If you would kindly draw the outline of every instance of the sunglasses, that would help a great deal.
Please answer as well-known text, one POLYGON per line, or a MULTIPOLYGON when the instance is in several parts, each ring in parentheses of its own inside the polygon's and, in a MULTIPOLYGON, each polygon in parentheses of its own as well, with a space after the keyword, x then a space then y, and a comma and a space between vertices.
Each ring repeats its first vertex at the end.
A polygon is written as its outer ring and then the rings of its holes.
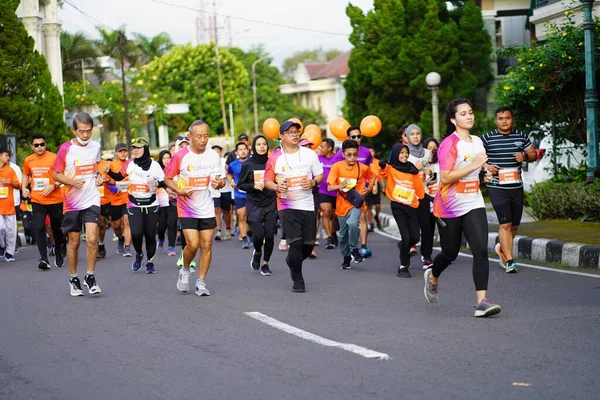
POLYGON ((31 145, 35 148, 42 147, 43 147, 47 144, 43 142, 41 143, 37 143, 31 145))
POLYGON ((178 140, 187 140, 187 137, 181 136, 179 136, 175 139, 178 140))
POLYGON ((359 135, 350 135, 349 138, 353 140, 357 139, 361 139, 362 138, 362 134, 357 134, 359 135))
POLYGON ((133 140, 132 138, 131 144, 139 144, 148 145, 147 141, 145 139, 141 138, 134 138, 133 140))

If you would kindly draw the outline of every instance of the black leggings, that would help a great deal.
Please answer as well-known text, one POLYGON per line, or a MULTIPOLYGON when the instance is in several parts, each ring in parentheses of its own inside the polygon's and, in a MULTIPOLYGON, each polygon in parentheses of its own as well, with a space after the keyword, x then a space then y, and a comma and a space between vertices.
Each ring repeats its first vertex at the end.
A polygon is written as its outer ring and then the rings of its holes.
POLYGON ((156 234, 159 212, 158 213, 159 207, 157 206, 140 208, 136 207, 128 208, 127 211, 129 219, 132 242, 135 250, 137 254, 143 254, 143 250, 142 245, 145 237, 146 242, 146 251, 147 259, 151 261, 154 256, 156 251, 156 234))
POLYGON ((417 210, 418 216, 418 221, 421 233, 420 234, 420 239, 421 243, 420 250, 421 254, 424 259, 431 259, 433 247, 433 239, 435 228, 435 218, 430 210, 431 200, 427 195, 422 199, 421 199, 417 210))
POLYGON ((391 202, 391 207, 393 216, 397 224, 402 240, 398 244, 400 251, 400 262, 401 266, 408 267, 410 266, 410 248, 419 242, 419 222, 417 213, 417 209, 406 205, 395 202, 391 202))
POLYGON ((477 208, 460 217, 454 218, 442 218, 446 225, 444 228, 438 225, 442 252, 436 256, 432 269, 433 276, 437 278, 457 257, 460 250, 462 236, 463 232, 473 256, 472 271, 474 283, 477 291, 482 290, 487 290, 489 274, 489 263, 487 250, 488 232, 488 228, 486 212, 484 208, 477 208))
POLYGON ((159 207, 158 226, 158 235, 159 241, 164 241, 165 237, 165 233, 167 233, 168 239, 168 247, 175 247, 176 236, 177 232, 177 222, 178 220, 177 209, 175 205, 169 205, 168 207, 159 207))
POLYGON ((271 218, 261 222, 249 222, 252 228, 254 248, 257 253, 261 253, 264 239, 264 251, 263 258, 265 262, 269 261, 274 248, 274 235, 275 237, 277 218, 271 218))
POLYGON ((55 242, 56 252, 59 252, 63 243, 63 233, 61 229, 61 226, 63 214, 63 204, 59 203, 46 205, 36 203, 32 203, 32 219, 34 232, 38 249, 41 259, 48 261, 47 253, 46 226, 46 217, 48 214, 50 218, 50 222, 55 242))
POLYGON ((314 245, 303 244, 301 240, 296 241, 289 245, 288 256, 286 257, 286 261, 290 270, 291 277, 293 281, 303 280, 302 269, 302 265, 303 261, 309 257, 312 252, 314 245))

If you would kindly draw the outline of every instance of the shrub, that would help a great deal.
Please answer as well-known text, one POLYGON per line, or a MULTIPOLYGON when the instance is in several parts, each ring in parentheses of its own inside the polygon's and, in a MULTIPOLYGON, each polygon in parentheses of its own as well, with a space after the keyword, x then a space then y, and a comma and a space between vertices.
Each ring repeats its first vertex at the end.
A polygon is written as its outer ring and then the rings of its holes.
POLYGON ((581 182, 555 182, 551 181, 535 184, 527 198, 529 205, 532 209, 535 217, 539 219, 564 218, 577 219, 583 221, 600 221, 600 181, 596 180, 593 184, 588 184, 581 182))

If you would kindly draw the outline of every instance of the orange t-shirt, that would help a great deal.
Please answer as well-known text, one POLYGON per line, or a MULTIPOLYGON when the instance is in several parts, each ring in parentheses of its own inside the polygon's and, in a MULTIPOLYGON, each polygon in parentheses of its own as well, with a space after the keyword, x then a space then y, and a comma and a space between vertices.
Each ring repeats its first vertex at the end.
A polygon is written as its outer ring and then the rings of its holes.
POLYGON ((36 154, 32 154, 25 158, 23 166, 23 174, 30 176, 30 193, 31 201, 35 203, 45 205, 63 203, 63 198, 61 190, 57 188, 51 192, 48 196, 44 197, 41 193, 47 186, 56 182, 52 175, 57 154, 47 151, 41 156, 36 154))
POLYGON ((114 182, 104 171, 105 166, 108 162, 104 160, 101 160, 98 165, 98 170, 104 178, 109 179, 109 181, 105 183, 98 187, 100 195, 101 206, 102 205, 110 204, 112 199, 113 193, 108 189, 109 184, 114 182))
MULTIPOLYGON (((112 194, 111 199, 111 204, 115 206, 125 205, 128 200, 128 196, 127 187, 129 179, 127 177, 123 180, 115 183, 118 189, 119 187, 119 192, 112 194)), ((122 168, 126 161, 122 161, 116 157, 110 164, 110 170, 116 173, 120 173, 122 168)))
MULTIPOLYGON (((13 193, 13 185, 6 183, 0 183, 0 215, 12 215, 16 214, 13 193)), ((0 170, 0 178, 8 179, 14 183, 20 188, 20 184, 16 174, 14 170, 9 166, 11 165, 5 164, 0 170)))
POLYGON ((419 174, 410 174, 398 171, 389 165, 386 165, 385 169, 380 170, 379 177, 383 179, 387 179, 387 183, 385 189, 387 197, 392 201, 409 206, 413 208, 418 208, 419 204, 419 200, 425 196, 423 184, 419 174))
MULTIPOLYGON (((346 161, 341 161, 336 163, 332 166, 327 179, 327 185, 339 185, 344 179, 348 178, 350 182, 346 187, 341 189, 341 191, 346 192, 353 188, 360 192, 365 186, 367 181, 371 181, 375 176, 370 168, 364 164, 360 163, 357 163, 349 169, 346 165, 346 161), (360 176, 358 169, 360 165, 360 176)), ((346 216, 353 206, 338 190, 336 201, 336 215, 341 216, 346 216)), ((366 208, 364 203, 361 208, 362 209, 366 208)))

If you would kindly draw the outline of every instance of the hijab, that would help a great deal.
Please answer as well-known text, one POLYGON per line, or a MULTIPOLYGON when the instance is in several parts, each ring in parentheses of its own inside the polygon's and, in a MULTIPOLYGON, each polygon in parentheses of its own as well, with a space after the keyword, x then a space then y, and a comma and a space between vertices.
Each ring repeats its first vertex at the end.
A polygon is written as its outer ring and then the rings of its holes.
POLYGON ((145 146, 143 147, 144 151, 143 155, 139 158, 134 158, 133 161, 136 165, 140 167, 142 170, 147 171, 149 170, 153 160, 150 155, 149 146, 145 146))
POLYGON ((158 163, 161 167, 163 170, 167 167, 163 164, 163 158, 165 154, 170 154, 169 150, 162 150, 159 154, 158 159, 158 163))
POLYGON ((413 156, 418 158, 422 158, 425 154, 425 150, 421 140, 421 143, 417 145, 412 144, 410 140, 410 132, 414 129, 418 130, 422 137, 422 132, 420 128, 414 124, 410 124, 406 129, 404 133, 407 139, 408 143, 407 145, 409 149, 409 154, 413 156))
POLYGON ((402 172, 415 175, 419 172, 417 168, 412 163, 408 161, 404 163, 400 162, 399 157, 401 150, 405 147, 408 151, 410 147, 404 144, 396 143, 392 149, 391 158, 389 162, 390 166, 399 171, 402 172))
MULTIPOLYGON (((434 142, 439 150, 439 143, 435 138, 431 137, 428 138, 426 138, 423 142, 423 147, 427 149, 429 142, 434 142)), ((432 151, 430 163, 434 164, 438 163, 437 149, 436 151, 432 151)))
POLYGON ((268 156, 268 141, 266 137, 262 135, 258 135, 253 138, 251 149, 253 151, 251 156, 254 161, 259 164, 266 164, 269 157, 268 156), (262 155, 258 154, 257 150, 256 149, 256 143, 259 138, 265 139, 267 143, 267 151, 266 153, 262 155))

